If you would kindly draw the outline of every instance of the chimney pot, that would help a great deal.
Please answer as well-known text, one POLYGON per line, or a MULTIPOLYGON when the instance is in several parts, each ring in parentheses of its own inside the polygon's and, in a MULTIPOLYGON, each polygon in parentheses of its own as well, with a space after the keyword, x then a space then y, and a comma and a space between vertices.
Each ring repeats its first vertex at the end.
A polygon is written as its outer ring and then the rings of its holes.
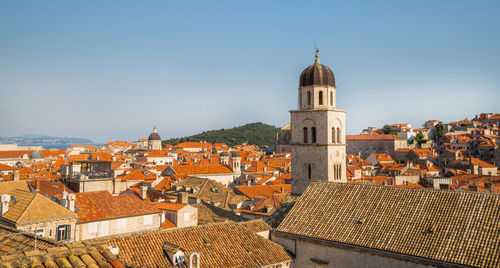
POLYGON ((140 190, 141 198, 142 200, 146 200, 147 196, 147 186, 140 186, 140 190))
POLYGON ((67 197, 67 208, 72 211, 75 212, 75 205, 76 195, 74 194, 68 194, 67 197))

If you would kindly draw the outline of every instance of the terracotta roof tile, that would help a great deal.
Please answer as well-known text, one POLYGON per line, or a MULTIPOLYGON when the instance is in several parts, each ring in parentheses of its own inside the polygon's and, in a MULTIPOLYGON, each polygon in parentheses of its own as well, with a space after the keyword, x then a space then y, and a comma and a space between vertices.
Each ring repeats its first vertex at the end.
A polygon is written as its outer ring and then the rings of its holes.
POLYGON ((76 214, 40 194, 33 193, 17 189, 10 192, 11 198, 9 209, 2 217, 12 222, 21 223, 25 223, 42 220, 69 218, 76 218, 76 214), (15 197, 15 202, 12 198, 15 197))
POLYGON ((137 264, 144 267, 174 267, 164 252, 163 247, 166 243, 176 246, 185 250, 185 255, 193 251, 200 253, 200 267, 261 267, 284 262, 291 262, 290 258, 282 247, 254 233, 252 229, 247 226, 232 222, 224 222, 191 227, 169 229, 158 231, 152 231, 129 236, 115 237, 104 240, 97 240, 98 243, 104 242, 110 245, 117 245, 120 249, 120 257, 123 261, 137 264))
POLYGON ((126 217, 160 213, 160 211, 151 204, 133 195, 112 196, 108 191, 98 191, 94 192, 76 193, 76 204, 79 208, 78 213, 78 222, 88 222, 126 217))
POLYGON ((264 185, 242 186, 236 186, 235 188, 240 192, 246 196, 252 199, 262 197, 267 197, 271 196, 276 193, 281 193, 281 188, 284 188, 284 192, 286 193, 291 192, 291 185, 289 184, 283 184, 279 185, 264 185))
POLYGON ((396 187, 370 185, 312 182, 298 201, 277 229, 280 232, 318 239, 429 259, 466 266, 496 267, 500 265, 500 213, 500 195, 468 192, 435 190, 431 189, 411 189, 396 187))

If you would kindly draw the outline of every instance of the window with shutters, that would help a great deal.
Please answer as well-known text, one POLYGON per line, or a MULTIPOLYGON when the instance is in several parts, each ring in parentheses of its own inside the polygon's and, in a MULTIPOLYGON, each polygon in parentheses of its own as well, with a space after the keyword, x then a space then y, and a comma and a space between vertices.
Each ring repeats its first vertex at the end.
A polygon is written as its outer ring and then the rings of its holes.
POLYGON ((57 228, 56 239, 57 241, 61 241, 70 240, 71 238, 71 225, 59 225, 57 228))

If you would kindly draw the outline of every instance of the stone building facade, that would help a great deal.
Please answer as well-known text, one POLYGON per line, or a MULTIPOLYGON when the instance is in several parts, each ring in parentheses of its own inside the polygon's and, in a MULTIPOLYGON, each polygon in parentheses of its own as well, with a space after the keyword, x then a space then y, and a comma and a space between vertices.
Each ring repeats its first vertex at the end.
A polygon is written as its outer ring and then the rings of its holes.
POLYGON ((301 74, 299 90, 299 109, 290 111, 291 117, 291 140, 292 162, 292 193, 301 194, 307 187, 312 180, 347 182, 346 171, 345 122, 346 111, 336 109, 336 92, 335 79, 333 73, 328 67, 321 65, 317 53, 315 63, 306 68, 301 74))
POLYGON ((363 158, 367 157, 373 153, 379 154, 384 153, 389 153, 394 159, 396 156, 396 150, 408 148, 408 144, 406 139, 395 135, 386 134, 388 135, 349 135, 346 137, 347 141, 347 154, 359 154, 363 158))
POLYGON ((153 132, 149 135, 148 140, 148 150, 160 150, 162 149, 161 138, 159 134, 158 135, 156 125, 153 129, 153 132))

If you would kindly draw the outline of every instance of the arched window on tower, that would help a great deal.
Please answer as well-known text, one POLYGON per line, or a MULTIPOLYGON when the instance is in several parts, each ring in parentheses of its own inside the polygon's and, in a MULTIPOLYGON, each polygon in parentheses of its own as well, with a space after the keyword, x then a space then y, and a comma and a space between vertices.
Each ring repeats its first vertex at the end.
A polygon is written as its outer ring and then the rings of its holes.
POLYGON ((311 93, 309 90, 307 93, 307 104, 310 105, 311 105, 311 93))
POLYGON ((323 91, 319 91, 319 105, 323 105, 323 91))
POLYGON ((308 164, 307 170, 308 174, 307 172, 308 176, 308 179, 311 180, 312 178, 312 169, 311 164, 308 164))
POLYGON ((341 143, 342 142, 341 139, 341 132, 340 127, 337 127, 337 138, 336 136, 337 140, 337 143, 341 143))
POLYGON ((330 92, 330 105, 333 106, 333 92, 330 92))
POLYGON ((316 128, 314 127, 311 128, 312 136, 312 143, 316 143, 316 128))
POLYGON ((331 132, 333 133, 331 133, 332 137, 332 141, 330 142, 335 143, 336 143, 336 131, 335 127, 333 127, 331 132))
POLYGON ((304 127, 303 130, 303 143, 308 143, 308 131, 307 127, 304 127))

